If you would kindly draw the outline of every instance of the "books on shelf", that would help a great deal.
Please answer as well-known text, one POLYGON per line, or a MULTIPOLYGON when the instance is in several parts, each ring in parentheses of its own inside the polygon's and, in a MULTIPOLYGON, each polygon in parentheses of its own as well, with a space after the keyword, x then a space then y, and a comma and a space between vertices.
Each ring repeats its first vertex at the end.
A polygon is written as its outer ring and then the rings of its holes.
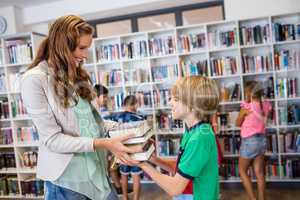
POLYGON ((267 149, 266 153, 270 153, 277 154, 278 152, 278 146, 277 135, 275 134, 266 134, 267 145, 267 149))
POLYGON ((32 44, 30 40, 13 40, 11 41, 5 41, 5 44, 8 58, 8 62, 9 64, 24 63, 30 63, 33 57, 32 50, 32 44))
POLYGON ((279 106, 278 108, 279 124, 282 125, 291 125, 300 124, 300 105, 294 104, 289 105, 279 106))
POLYGON ((261 44, 265 44, 271 41, 271 36, 269 23, 264 25, 246 26, 241 26, 240 29, 240 44, 243 45, 250 45, 261 44))
POLYGON ((125 43, 121 43, 121 56, 123 59, 127 59, 140 58, 146 57, 148 56, 147 49, 147 42, 146 40, 142 40, 140 41, 134 41, 125 43))
POLYGON ((121 93, 114 94, 113 96, 110 96, 110 99, 112 110, 118 110, 122 109, 122 102, 123 102, 125 97, 123 92, 119 92, 121 93))
POLYGON ((237 118, 239 114, 239 112, 237 111, 231 111, 229 112, 222 112, 217 115, 217 124, 220 130, 225 130, 229 128, 236 128, 235 123, 237 118))
POLYGON ((0 131, 0 144, 5 145, 13 144, 13 141, 12 128, 1 128, 0 131))
POLYGON ((0 176, 0 196, 15 196, 19 194, 20 193, 18 183, 18 178, 15 176, 11 176, 4 175, 0 176))
POLYGON ((17 139, 18 143, 29 143, 36 142, 40 139, 39 138, 36 128, 33 126, 31 127, 18 127, 16 133, 17 131, 17 139))
POLYGON ((236 28, 233 28, 233 29, 226 31, 215 30, 211 31, 208 32, 208 39, 210 48, 215 49, 219 48, 232 47, 236 46, 238 44, 237 39, 237 32, 236 28))
POLYGON ((26 151, 22 153, 21 152, 19 156, 21 163, 21 167, 24 168, 35 168, 37 165, 38 152, 36 151, 26 151))
POLYGON ((156 127, 160 130, 168 130, 172 131, 174 129, 183 129, 184 127, 183 121, 179 120, 173 120, 171 114, 164 113, 160 113, 160 114, 156 116, 156 127))
POLYGON ((151 68, 152 79, 154 82, 158 81, 162 81, 168 79, 174 79, 178 77, 178 65, 176 64, 167 64, 169 65, 153 66, 151 68))
POLYGON ((16 162, 14 152, 1 152, 0 155, 0 170, 5 170, 12 169, 16 168, 16 162))
POLYGON ((299 48, 297 49, 280 49, 282 50, 275 49, 274 56, 274 65, 276 70, 285 70, 296 69, 300 69, 300 50, 299 48))
POLYGON ((149 48, 150 56, 161 56, 166 55, 173 54, 176 52, 176 48, 175 39, 173 35, 169 35, 171 36, 159 37, 155 38, 155 37, 149 39, 148 44, 149 42, 149 48))
POLYGON ((171 96, 170 89, 161 89, 157 90, 154 90, 153 93, 154 106, 157 107, 164 107, 168 106, 169 100, 171 96))
POLYGON ((6 80, 6 76, 5 73, 0 73, 0 92, 7 92, 6 80))
POLYGON ((238 73, 238 69, 237 65, 238 61, 238 56, 232 57, 234 56, 228 56, 226 57, 217 58, 211 57, 210 61, 211 75, 212 76, 223 76, 236 74, 238 73))
POLYGON ((273 27, 272 25, 274 36, 274 41, 280 42, 281 41, 285 41, 296 40, 298 37, 299 39, 300 34, 298 28, 299 30, 299 24, 287 24, 277 23, 273 23, 273 27))
MULTIPOLYGON (((2 53, 4 49, 2 48, 4 47, 0 46, 0 65, 3 65, 4 64, 3 55, 2 53)), ((0 43, 0 45, 1 45, 1 44, 0 43)))
POLYGON ((44 182, 41 180, 34 177, 29 177, 25 179, 20 181, 21 182, 22 194, 22 195, 27 197, 42 196, 44 195, 44 182))
POLYGON ((241 143, 241 139, 239 135, 235 135, 233 134, 231 135, 218 135, 218 138, 220 146, 221 149, 224 154, 224 155, 229 154, 238 154, 239 152, 240 145, 241 143))
POLYGON ((151 91, 136 91, 132 92, 129 92, 129 95, 135 95, 138 101, 138 107, 141 108, 151 108, 153 106, 151 91))
POLYGON ((276 80, 276 88, 277 96, 283 98, 296 97, 299 95, 298 92, 298 79, 297 77, 293 78, 292 77, 288 78, 279 78, 279 76, 276 80))
POLYGON ((103 71, 99 71, 98 74, 98 78, 99 82, 106 86, 121 86, 122 84, 122 71, 118 69, 119 70, 103 71))
POLYGON ((197 50, 204 49, 206 46, 206 42, 205 33, 193 33, 189 34, 182 34, 179 36, 178 43, 178 49, 181 53, 197 51, 197 50))
POLYGON ((7 98, 3 98, 1 99, 0 100, 0 119, 8 119, 10 116, 9 110, 9 106, 8 99, 7 98))
POLYGON ((296 158, 292 159, 287 159, 283 161, 283 177, 285 178, 289 178, 291 179, 296 178, 300 178, 300 162, 299 158, 297 159, 298 158, 294 159, 296 158))
POLYGON ((274 77, 272 76, 270 77, 269 77, 266 83, 266 86, 264 90, 264 96, 269 99, 273 99, 275 98, 274 85, 274 77))
POLYGON ((141 83, 150 82, 149 70, 148 69, 144 69, 138 68, 136 69, 134 69, 124 70, 124 77, 125 85, 128 85, 141 83))
POLYGON ((97 76, 95 72, 89 72, 91 81, 94 86, 97 82, 96 76, 97 76))
POLYGON ((116 61, 120 59, 120 48, 118 43, 113 44, 103 45, 96 46, 96 56, 97 62, 101 63, 102 62, 112 61, 116 61))
POLYGON ((235 83, 234 85, 230 85, 228 86, 222 85, 220 88, 220 102, 229 102, 240 101, 242 96, 241 95, 241 87, 239 83, 235 83))
POLYGON ((10 92, 20 92, 21 81, 21 77, 23 73, 22 72, 18 72, 16 73, 12 73, 8 75, 8 77, 10 88, 10 92))
POLYGON ((180 59, 179 64, 179 77, 183 77, 193 75, 197 75, 208 76, 208 61, 206 60, 193 61, 189 60, 180 59))
POLYGON ((159 140, 158 147, 158 155, 161 156, 177 156, 179 151, 180 143, 180 138, 162 138, 159 140))
POLYGON ((281 147, 281 152, 284 153, 300 153, 300 133, 298 130, 294 130, 294 131, 283 132, 283 133, 279 135, 279 139, 281 147))
POLYGON ((264 72, 271 71, 272 69, 272 58, 271 54, 267 55, 252 56, 245 54, 243 54, 242 59, 242 67, 243 73, 249 73, 260 72, 264 72))
POLYGON ((27 114, 26 108, 25 107, 23 103, 23 101, 21 97, 19 97, 15 99, 11 102, 12 113, 12 117, 19 117, 26 116, 27 114))

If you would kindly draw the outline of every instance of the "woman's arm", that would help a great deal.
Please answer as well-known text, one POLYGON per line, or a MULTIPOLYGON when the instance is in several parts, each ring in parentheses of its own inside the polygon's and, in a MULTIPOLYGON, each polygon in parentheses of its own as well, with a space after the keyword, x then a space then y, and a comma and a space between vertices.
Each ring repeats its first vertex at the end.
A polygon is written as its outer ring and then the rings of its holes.
POLYGON ((46 91, 44 91, 48 89, 48 80, 46 75, 36 74, 30 74, 22 79, 22 83, 21 92, 23 101, 28 113, 32 119, 36 127, 39 134, 39 138, 41 143, 42 143, 51 151, 59 153, 90 152, 92 152, 96 149, 100 149, 104 148, 110 150, 119 157, 124 163, 128 161, 133 162, 126 153, 138 152, 136 149, 130 149, 126 147, 121 142, 131 137, 131 135, 125 135, 125 136, 112 139, 96 139, 85 137, 81 137, 72 135, 72 133, 66 134, 62 128, 62 126, 58 123, 50 106, 46 95, 46 91))
POLYGON ((142 168, 153 180, 155 182, 164 190, 170 195, 172 196, 176 196, 182 194, 187 185, 190 180, 183 177, 180 174, 176 173, 174 177, 170 176, 159 173, 154 167, 149 164, 150 163, 143 162, 142 164, 141 162, 138 166, 142 168))

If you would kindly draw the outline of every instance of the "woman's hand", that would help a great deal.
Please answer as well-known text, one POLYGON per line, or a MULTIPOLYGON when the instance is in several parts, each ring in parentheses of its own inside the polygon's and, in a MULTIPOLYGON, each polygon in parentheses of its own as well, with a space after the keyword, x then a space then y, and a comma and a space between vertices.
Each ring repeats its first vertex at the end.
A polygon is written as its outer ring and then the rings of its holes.
POLYGON ((125 146, 122 142, 127 140, 133 137, 133 135, 131 134, 124 134, 124 135, 113 137, 114 138, 96 139, 94 141, 94 145, 95 149, 104 148, 105 148, 113 153, 118 160, 123 164, 128 165, 137 165, 139 162, 132 159, 129 155, 129 154, 133 153, 142 152, 142 147, 137 145, 130 147, 125 146))

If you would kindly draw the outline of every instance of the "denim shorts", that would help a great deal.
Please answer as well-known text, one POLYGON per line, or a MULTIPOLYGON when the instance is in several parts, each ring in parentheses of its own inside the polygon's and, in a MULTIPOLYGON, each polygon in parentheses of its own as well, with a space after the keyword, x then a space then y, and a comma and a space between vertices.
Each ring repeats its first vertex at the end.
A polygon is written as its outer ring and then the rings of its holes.
POLYGON ((133 175, 137 174, 141 174, 143 173, 142 169, 136 166, 134 166, 122 165, 121 163, 120 168, 120 173, 123 175, 129 175, 129 174, 133 175))
MULTIPOLYGON (((91 200, 91 199, 82 194, 71 190, 63 187, 58 186, 54 184, 49 181, 45 181, 45 196, 44 200, 91 200)), ((112 189, 112 191, 107 198, 107 200, 117 200, 119 199, 115 191, 115 190, 112 189)))
POLYGON ((242 138, 240 149, 240 156, 245 158, 252 159, 259 155, 263 155, 265 152, 267 147, 265 134, 256 134, 254 135, 246 138, 242 138))
POLYGON ((173 200, 193 200, 193 195, 191 194, 183 194, 179 195, 175 197, 173 197, 173 200))

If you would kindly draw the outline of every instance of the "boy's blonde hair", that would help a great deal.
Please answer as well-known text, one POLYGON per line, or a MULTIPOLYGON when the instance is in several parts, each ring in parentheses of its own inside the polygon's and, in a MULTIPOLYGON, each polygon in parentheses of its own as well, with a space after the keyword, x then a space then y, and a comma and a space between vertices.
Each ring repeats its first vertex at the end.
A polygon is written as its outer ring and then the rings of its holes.
POLYGON ((198 119, 205 120, 209 120, 209 117, 216 112, 219 102, 219 90, 215 81, 209 78, 198 75, 196 76, 190 76, 179 79, 172 88, 171 91, 172 96, 180 101, 191 109, 195 114, 198 119))

